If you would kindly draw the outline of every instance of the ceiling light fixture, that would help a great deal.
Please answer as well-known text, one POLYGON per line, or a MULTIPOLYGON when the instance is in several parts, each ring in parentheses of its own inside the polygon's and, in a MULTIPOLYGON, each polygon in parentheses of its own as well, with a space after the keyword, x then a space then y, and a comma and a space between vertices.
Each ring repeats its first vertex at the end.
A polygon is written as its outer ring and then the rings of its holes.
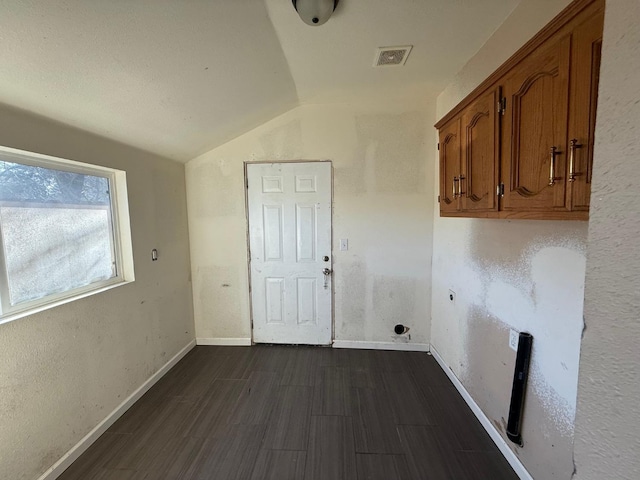
POLYGON ((335 10, 339 0, 292 0, 293 5, 302 20, 307 24, 313 26, 318 26, 324 24, 329 18, 335 10))

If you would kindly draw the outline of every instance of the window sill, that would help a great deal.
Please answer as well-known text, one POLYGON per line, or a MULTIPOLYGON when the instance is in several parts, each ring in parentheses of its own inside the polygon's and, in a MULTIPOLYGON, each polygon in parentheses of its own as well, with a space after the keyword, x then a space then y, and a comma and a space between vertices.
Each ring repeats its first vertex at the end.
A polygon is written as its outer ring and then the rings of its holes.
POLYGON ((47 310, 62 305, 119 287, 133 282, 135 280, 127 280, 120 278, 115 278, 89 287, 85 287, 79 291, 66 292, 63 296, 53 299, 44 301, 35 305, 28 305, 18 311, 9 312, 0 316, 0 325, 47 310))

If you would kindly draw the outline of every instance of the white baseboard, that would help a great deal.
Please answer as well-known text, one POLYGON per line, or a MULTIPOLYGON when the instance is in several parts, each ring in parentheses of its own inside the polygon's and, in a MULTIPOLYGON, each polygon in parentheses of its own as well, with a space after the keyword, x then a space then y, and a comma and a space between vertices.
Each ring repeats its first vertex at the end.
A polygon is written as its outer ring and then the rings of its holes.
POLYGON ((335 348, 362 349, 408 351, 414 351, 425 352, 429 351, 429 344, 413 343, 378 342, 362 341, 356 341, 334 340, 332 347, 335 348))
POLYGON ((480 408, 460 381, 431 344, 430 349, 431 353, 473 412, 489 435, 521 480, 534 480, 519 459, 480 408))
POLYGON ((55 480, 111 426, 117 420, 161 378, 196 345, 195 340, 192 340, 128 397, 94 428, 50 468, 37 479, 40 480, 55 480))
POLYGON ((251 346, 252 344, 251 338, 196 338, 196 344, 199 345, 225 346, 251 346))

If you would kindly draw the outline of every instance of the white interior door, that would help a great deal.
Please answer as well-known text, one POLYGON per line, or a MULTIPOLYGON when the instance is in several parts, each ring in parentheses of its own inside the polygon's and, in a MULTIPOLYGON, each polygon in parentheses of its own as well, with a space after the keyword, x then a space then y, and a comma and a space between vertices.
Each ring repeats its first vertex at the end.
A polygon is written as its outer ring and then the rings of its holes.
POLYGON ((327 345, 331 343, 332 322, 331 266, 331 164, 327 162, 247 164, 247 178, 251 265, 251 290, 253 321, 253 341, 259 343, 327 345))

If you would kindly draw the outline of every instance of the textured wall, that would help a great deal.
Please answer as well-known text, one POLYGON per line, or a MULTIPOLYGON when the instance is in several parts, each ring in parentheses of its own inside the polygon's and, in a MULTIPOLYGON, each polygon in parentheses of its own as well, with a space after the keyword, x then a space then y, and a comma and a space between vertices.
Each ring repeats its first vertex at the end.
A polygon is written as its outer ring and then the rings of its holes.
POLYGON ((12 109, 0 107, 0 144, 7 146, 125 170, 127 175, 136 282, 32 315, 0 326, 0 465, 0 479, 33 480, 51 466, 194 337, 189 261, 184 173, 183 165, 12 109), (151 263, 150 252, 153 247, 159 250, 159 261, 151 263))
MULTIPOLYGON (((523 449, 508 443, 535 479, 569 479, 573 471, 573 437, 582 318, 587 222, 501 220, 440 218, 436 211, 434 225, 432 344, 505 439, 515 355, 508 345, 509 329, 528 331, 535 337, 523 426, 523 449), (456 292, 455 304, 449 301, 449 288, 456 292)), ((496 68, 568 4, 566 0, 524 0, 438 98, 437 117, 442 117, 496 68)))
POLYGON ((581 352, 575 446, 576 480, 624 479, 633 480, 640 478, 640 377, 640 351, 637 344, 640 339, 640 258, 639 252, 640 212, 638 200, 640 195, 640 106, 640 4, 637 0, 615 0, 606 3, 604 37, 597 124, 587 264, 585 302, 585 331, 581 352))
POLYGON ((433 109, 427 106, 358 107, 341 105, 299 107, 236 139, 187 163, 188 206, 194 285, 194 309, 197 338, 249 338, 251 334, 247 269, 247 251, 243 169, 243 161, 316 160, 332 160, 334 171, 333 247, 335 294, 335 338, 341 340, 394 341, 393 327, 398 321, 410 326, 411 342, 427 343, 429 334, 431 232, 433 201, 433 166, 428 154, 428 147, 435 137, 431 124, 433 109), (349 251, 340 252, 338 243, 340 238, 349 238, 349 251))

